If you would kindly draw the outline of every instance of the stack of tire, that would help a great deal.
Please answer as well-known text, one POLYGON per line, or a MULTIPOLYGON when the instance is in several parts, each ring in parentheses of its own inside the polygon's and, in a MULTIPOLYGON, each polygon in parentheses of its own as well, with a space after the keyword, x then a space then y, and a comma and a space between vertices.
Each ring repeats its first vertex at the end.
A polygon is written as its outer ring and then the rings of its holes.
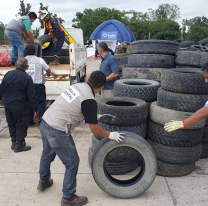
POLYGON ((180 44, 180 50, 182 51, 186 51, 191 49, 189 48, 193 45, 195 45, 195 42, 193 41, 182 41, 180 44))
POLYGON ((195 112, 204 106, 208 98, 208 86, 205 82, 201 71, 194 69, 183 68, 185 69, 174 69, 163 71, 161 78, 161 87, 158 91, 157 102, 152 103, 150 110, 150 120, 148 126, 148 141, 154 150, 158 160, 158 175, 167 176, 182 176, 191 173, 195 168, 195 162, 200 159, 202 152, 202 136, 203 130, 206 120, 203 120, 184 129, 177 130, 170 133, 165 131, 164 125, 172 120, 181 121, 191 116, 195 112))
MULTIPOLYGON (((54 50, 54 42, 53 44, 54 37, 51 35, 43 35, 38 38, 38 39, 41 43, 43 45, 42 52, 42 57, 45 61, 48 65, 49 63, 54 61, 53 48, 54 50), (50 44, 46 47, 44 47, 44 43, 45 44, 48 43, 50 44)), ((70 64, 70 60, 69 49, 67 48, 62 48, 61 52, 60 63, 61 64, 70 64)))
POLYGON ((179 51, 176 60, 176 67, 179 68, 185 68, 189 67, 194 68, 201 68, 204 64, 208 62, 208 54, 207 52, 189 51, 179 51))
POLYGON ((128 64, 122 67, 122 78, 125 79, 147 79, 156 81, 160 82, 161 80, 161 72, 165 69, 175 68, 175 55, 177 51, 178 51, 180 46, 179 43, 173 41, 161 40, 139 40, 141 41, 136 41, 131 43, 131 54, 128 58, 128 64))
MULTIPOLYGON (((133 98, 121 97, 111 97, 107 98, 103 98, 98 101, 98 114, 110 114, 115 116, 115 119, 112 125, 108 123, 110 122, 106 119, 98 123, 103 129, 107 131, 112 132, 118 131, 122 133, 122 131, 132 132, 144 138, 146 137, 147 126, 147 122, 148 110, 146 102, 142 100, 137 99, 133 98)), ((105 164, 107 171, 112 175, 118 175, 125 174, 132 171, 136 169, 140 163, 140 154, 133 149, 128 147, 119 147, 114 150, 108 155, 107 160, 105 164)), ((92 145, 89 151, 88 155, 89 165, 91 166, 92 161, 93 153, 96 147, 103 138, 97 135, 93 134, 92 141, 92 145)))
POLYGON ((128 63, 128 57, 130 54, 130 43, 127 41, 122 42, 119 46, 118 44, 116 47, 116 53, 114 55, 117 59, 119 65, 120 79, 122 76, 122 69, 123 65, 129 64, 128 63))

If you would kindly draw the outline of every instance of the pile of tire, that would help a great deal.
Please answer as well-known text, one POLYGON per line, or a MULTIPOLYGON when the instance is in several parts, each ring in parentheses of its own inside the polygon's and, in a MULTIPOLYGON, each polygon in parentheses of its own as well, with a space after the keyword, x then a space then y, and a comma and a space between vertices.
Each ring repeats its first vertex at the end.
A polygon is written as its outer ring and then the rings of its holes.
MULTIPOLYGON (((54 37, 51 35, 43 35, 38 38, 38 39, 41 43, 43 45, 42 48, 42 57, 45 61, 48 65, 49 63, 54 61, 54 57, 53 53, 54 45, 53 41, 54 37), (45 42, 50 44, 46 47, 44 47, 45 42)), ((62 48, 61 52, 60 63, 61 64, 70 64, 70 61, 69 48, 62 48)))
POLYGON ((208 54, 207 52, 189 51, 179 51, 177 55, 176 62, 176 68, 188 68, 186 67, 195 68, 201 68, 204 64, 208 62, 208 54))
MULTIPOLYGON (((123 97, 111 97, 107 98, 103 98, 98 101, 98 114, 110 114, 115 116, 115 119, 112 125, 108 123, 110 122, 106 119, 99 122, 99 125, 105 130, 110 132, 114 132, 118 131, 122 133, 121 131, 132 132, 144 138, 146 138, 148 109, 147 105, 145 101, 133 98, 123 97)), ((137 168, 140 163, 140 155, 134 150, 130 148, 126 147, 119 147, 113 151, 108 155, 107 160, 105 164, 108 173, 116 175, 126 174, 127 173, 133 171, 137 168)), ((92 140, 92 145, 90 149, 88 155, 89 165, 92 166, 92 158, 96 147, 103 138, 93 133, 92 140)))
POLYGON ((175 177, 190 174, 195 168, 195 162, 200 159, 202 152, 202 142, 203 130, 205 127, 207 132, 208 131, 205 125, 206 120, 203 120, 195 124, 187 126, 187 128, 174 131, 170 133, 165 131, 164 125, 172 120, 176 120, 178 121, 183 120, 191 116, 195 112, 205 105, 208 98, 208 86, 205 82, 201 71, 194 69, 183 68, 185 69, 174 69, 163 71, 161 78, 161 88, 158 89, 157 102, 152 103, 150 109, 150 120, 148 124, 148 131, 147 138, 155 153, 158 160, 158 175, 175 177))
POLYGON ((182 51, 186 51, 191 49, 189 48, 193 45, 195 45, 195 42, 193 41, 182 41, 180 44, 180 50, 182 51))
POLYGON ((161 82, 161 72, 166 69, 175 68, 175 55, 177 51, 178 51, 180 46, 179 43, 173 41, 161 40, 139 40, 141 41, 136 41, 131 43, 131 55, 128 56, 128 64, 123 66, 122 69, 122 78, 125 79, 147 79, 161 82))
POLYGON ((193 51, 204 52, 208 52, 208 39, 203 39, 196 43, 196 46, 194 42, 195 41, 185 41, 180 43, 180 50, 183 51, 193 51))

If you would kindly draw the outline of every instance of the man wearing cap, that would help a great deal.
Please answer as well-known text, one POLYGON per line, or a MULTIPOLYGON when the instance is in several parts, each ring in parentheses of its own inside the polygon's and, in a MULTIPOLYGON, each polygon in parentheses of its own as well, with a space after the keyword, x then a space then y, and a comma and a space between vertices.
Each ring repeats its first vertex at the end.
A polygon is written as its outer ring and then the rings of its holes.
POLYGON ((47 11, 45 10, 41 10, 43 11, 39 11, 39 13, 41 20, 45 21, 45 33, 43 34, 47 34, 49 33, 54 36, 54 48, 53 52, 54 54, 54 58, 55 58, 53 62, 49 63, 49 65, 58 65, 60 64, 59 61, 61 54, 61 50, 63 46, 65 38, 65 34, 64 29, 61 25, 57 20, 57 19, 50 16, 49 16, 47 11))
POLYGON ((18 20, 15 19, 11 20, 5 28, 5 34, 12 46, 11 56, 10 61, 10 65, 15 66, 15 60, 17 51, 18 53, 18 58, 23 57, 24 57, 24 46, 22 42, 21 36, 25 39, 26 43, 28 41, 27 37, 24 32, 26 30, 29 37, 33 43, 39 43, 39 41, 34 39, 32 34, 31 32, 31 28, 32 22, 34 22, 36 20, 37 16, 35 12, 31 12, 27 15, 29 16, 23 16, 18 20))
POLYGON ((102 137, 105 137, 118 142, 122 141, 123 136, 117 132, 109 132, 104 130, 98 125, 98 121, 107 118, 111 124, 115 118, 109 114, 97 115, 97 103, 95 99, 95 94, 101 90, 106 82, 106 76, 100 71, 94 71, 90 76, 88 82, 75 84, 66 89, 55 101, 44 114, 40 124, 40 128, 43 144, 43 150, 39 168, 40 180, 37 189, 42 191, 53 185, 53 181, 50 177, 50 165, 57 155, 65 166, 65 175, 63 183, 63 197, 61 201, 61 206, 80 206, 86 204, 88 200, 86 196, 78 196, 75 194, 76 190, 76 179, 79 163, 79 157, 71 133, 74 127, 84 120, 89 126, 92 132, 102 137))

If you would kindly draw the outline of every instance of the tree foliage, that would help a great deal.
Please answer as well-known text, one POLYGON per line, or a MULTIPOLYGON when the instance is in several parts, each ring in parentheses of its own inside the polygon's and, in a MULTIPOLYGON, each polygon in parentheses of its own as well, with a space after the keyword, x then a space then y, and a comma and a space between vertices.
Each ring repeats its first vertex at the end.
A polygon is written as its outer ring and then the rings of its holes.
MULTIPOLYGON (((39 10, 45 10, 49 12, 48 13, 49 15, 53 15, 60 23, 61 24, 65 22, 65 20, 60 17, 58 17, 56 13, 52 13, 48 11, 48 7, 48 5, 44 5, 41 3, 40 2, 40 6, 39 10)), ((40 18, 39 16, 38 18, 41 25, 41 28, 44 28, 44 26, 43 22, 40 18)))
POLYGON ((108 20, 112 20, 112 19, 120 21, 123 23, 125 23, 127 19, 126 15, 125 17, 125 12, 120 11, 113 8, 114 9, 106 8, 98 8, 96 9, 86 9, 82 12, 76 12, 76 17, 71 21, 73 22, 72 26, 76 28, 80 28, 83 30, 84 34, 84 40, 87 41, 90 37, 92 33, 99 25, 108 20))
POLYGON ((185 25, 190 27, 194 25, 196 26, 200 26, 204 27, 202 26, 208 27, 208 18, 204 17, 206 16, 199 17, 201 16, 196 16, 198 17, 195 17, 191 19, 187 20, 189 19, 185 19, 183 22, 184 25, 185 23, 185 25))
POLYGON ((29 15, 28 14, 30 11, 31 7, 32 7, 30 3, 27 3, 25 6, 24 0, 20 0, 20 8, 18 14, 21 16, 29 15))
POLYGON ((4 29, 5 25, 0 21, 0 40, 2 40, 7 39, 4 34, 4 29))
POLYGON ((163 18, 160 19, 156 21, 151 22, 150 25, 151 39, 169 40, 176 40, 180 38, 180 28, 179 24, 171 20, 163 18))
POLYGON ((166 3, 159 5, 157 9, 156 10, 152 10, 151 14, 153 19, 153 20, 157 20, 163 18, 169 19, 174 21, 180 18, 180 9, 177 4, 171 4, 166 3))

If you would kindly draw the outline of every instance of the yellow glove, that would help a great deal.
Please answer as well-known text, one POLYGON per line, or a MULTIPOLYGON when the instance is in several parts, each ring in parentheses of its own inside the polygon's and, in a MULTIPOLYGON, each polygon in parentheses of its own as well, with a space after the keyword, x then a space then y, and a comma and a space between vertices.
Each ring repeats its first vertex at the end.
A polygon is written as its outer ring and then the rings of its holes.
POLYGON ((185 128, 184 121, 177 121, 171 120, 171 122, 167 123, 166 123, 164 127, 167 132, 171 132, 182 128, 184 129, 185 128))
POLYGON ((41 44, 41 43, 38 39, 34 39, 34 43, 41 44))

